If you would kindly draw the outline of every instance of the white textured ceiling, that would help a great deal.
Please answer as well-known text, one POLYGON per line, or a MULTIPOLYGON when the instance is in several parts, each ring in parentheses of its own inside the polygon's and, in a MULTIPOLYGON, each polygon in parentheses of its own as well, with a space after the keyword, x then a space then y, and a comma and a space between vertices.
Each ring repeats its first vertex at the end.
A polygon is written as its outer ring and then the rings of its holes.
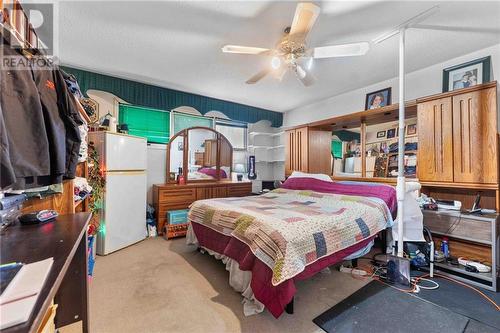
MULTIPOLYGON (((283 29, 291 24, 297 2, 247 1, 192 1, 136 2, 102 1, 68 2, 60 1, 59 6, 60 59, 64 64, 171 88, 283 112, 306 104, 394 77, 397 73, 397 37, 373 46, 366 56, 361 57, 315 60, 312 71, 317 78, 316 84, 306 88, 288 72, 281 83, 269 77, 254 85, 246 85, 244 81, 268 64, 270 59, 247 55, 223 54, 219 49, 226 44, 273 47, 281 35, 283 29)), ((426 25, 437 26, 438 30, 409 30, 407 37, 407 70, 412 71, 495 44, 500 42, 500 1, 485 2, 477 1, 463 2, 409 1, 337 2, 317 2, 322 8, 322 12, 309 37, 309 46, 317 46, 371 40, 418 13, 436 4, 440 4, 440 11, 425 21, 426 25)))

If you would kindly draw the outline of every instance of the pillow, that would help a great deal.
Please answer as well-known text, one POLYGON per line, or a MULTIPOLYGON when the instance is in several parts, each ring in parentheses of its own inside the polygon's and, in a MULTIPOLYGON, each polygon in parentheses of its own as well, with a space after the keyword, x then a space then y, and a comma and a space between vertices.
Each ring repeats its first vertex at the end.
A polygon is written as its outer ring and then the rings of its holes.
POLYGON ((315 179, 329 182, 333 182, 333 180, 328 175, 324 174, 316 174, 306 173, 298 171, 294 171, 288 178, 311 178, 315 179))

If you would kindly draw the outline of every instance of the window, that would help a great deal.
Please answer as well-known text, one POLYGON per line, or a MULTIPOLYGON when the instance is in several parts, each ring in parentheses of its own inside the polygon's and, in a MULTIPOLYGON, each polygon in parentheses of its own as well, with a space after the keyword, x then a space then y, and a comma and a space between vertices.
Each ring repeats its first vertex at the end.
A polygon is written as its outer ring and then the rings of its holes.
POLYGON ((170 134, 169 132, 170 124, 170 116, 169 112, 155 109, 130 105, 120 104, 119 107, 119 124, 127 124, 129 129, 129 134, 147 138, 148 142, 157 143, 168 143, 170 134))
POLYGON ((172 135, 174 135, 181 130, 191 127, 199 126, 213 128, 213 118, 208 118, 201 116, 187 114, 183 113, 173 112, 173 130, 172 135))
POLYGON ((247 146, 247 125, 243 123, 234 122, 226 121, 228 122, 218 121, 216 123, 215 130, 219 132, 225 136, 230 142, 234 149, 246 150, 247 146))

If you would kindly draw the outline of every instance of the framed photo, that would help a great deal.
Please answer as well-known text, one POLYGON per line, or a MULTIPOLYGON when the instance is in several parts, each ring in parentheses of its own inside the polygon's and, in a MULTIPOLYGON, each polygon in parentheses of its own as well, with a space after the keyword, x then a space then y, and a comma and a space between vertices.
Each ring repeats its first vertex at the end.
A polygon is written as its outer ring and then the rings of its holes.
POLYGON ((415 135, 417 132, 417 124, 410 124, 412 125, 407 125, 406 128, 406 136, 413 135, 415 135))
POLYGON ((366 95, 365 106, 365 110, 369 110, 378 108, 386 106, 391 104, 391 87, 387 87, 389 88, 381 89, 381 90, 369 93, 366 95))
POLYGON ((169 180, 171 181, 175 181, 176 179, 176 173, 174 172, 170 172, 169 175, 169 180))
POLYGON ((384 138, 386 135, 386 131, 378 131, 376 135, 377 138, 384 138))
POLYGON ((397 137, 396 136, 396 130, 397 130, 396 128, 392 128, 392 129, 387 130, 387 137, 388 139, 393 138, 397 137))
POLYGON ((475 86, 475 85, 485 83, 490 81, 491 61, 491 57, 489 56, 478 59, 465 63, 447 68, 443 70, 443 92, 453 91, 453 90, 475 86))
POLYGON ((179 141, 178 144, 178 151, 183 151, 184 145, 183 141, 179 141))

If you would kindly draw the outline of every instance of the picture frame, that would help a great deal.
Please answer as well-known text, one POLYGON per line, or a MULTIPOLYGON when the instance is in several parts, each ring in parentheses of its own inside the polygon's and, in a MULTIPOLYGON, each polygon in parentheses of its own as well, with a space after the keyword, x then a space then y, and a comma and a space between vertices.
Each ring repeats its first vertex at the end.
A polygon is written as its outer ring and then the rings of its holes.
POLYGON ((176 173, 174 172, 170 172, 169 175, 169 180, 171 181, 175 181, 176 179, 176 173))
POLYGON ((416 135, 417 131, 417 124, 410 124, 406 126, 406 136, 415 135, 416 135))
POLYGON ((491 67, 491 56, 488 56, 443 69, 443 79, 442 88, 443 92, 453 91, 453 90, 475 86, 475 85, 485 83, 490 81, 491 67))
POLYGON ((384 138, 386 136, 386 132, 385 130, 383 131, 378 131, 376 135, 377 138, 384 138))
POLYGON ((397 128, 392 128, 388 130, 387 131, 387 137, 388 139, 393 138, 395 138, 397 136, 396 132, 397 128))
POLYGON ((183 151, 184 149, 184 143, 183 141, 179 141, 178 144, 178 151, 183 151))
POLYGON ((378 108, 386 106, 391 104, 391 87, 388 87, 383 89, 366 94, 365 103, 365 110, 369 110, 378 108))

